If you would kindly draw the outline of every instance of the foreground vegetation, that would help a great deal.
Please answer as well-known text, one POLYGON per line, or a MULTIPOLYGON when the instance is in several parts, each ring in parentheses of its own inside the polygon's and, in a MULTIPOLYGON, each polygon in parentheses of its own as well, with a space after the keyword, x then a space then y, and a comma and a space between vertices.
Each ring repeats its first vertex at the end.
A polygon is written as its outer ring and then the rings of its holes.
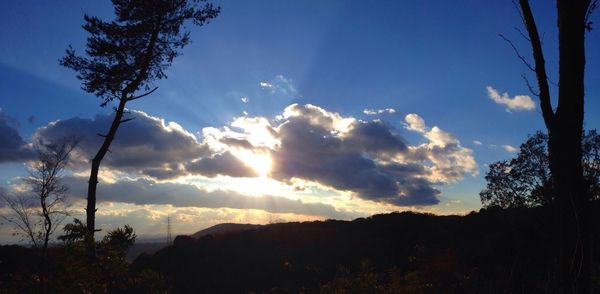
MULTIPOLYGON (((554 292, 554 283, 559 272, 554 252, 558 243, 553 227, 546 225, 556 218, 548 207, 502 209, 492 207, 464 216, 439 216, 408 212, 377 215, 352 221, 334 221, 274 224, 246 230, 229 231, 207 235, 197 239, 189 236, 178 236, 173 244, 151 255, 143 254, 130 264, 125 260, 125 252, 135 239, 135 235, 127 227, 114 232, 98 243, 98 258, 91 267, 85 254, 82 241, 67 241, 61 246, 50 249, 48 267, 41 265, 37 250, 16 246, 0 246, 0 288, 3 293, 37 292, 42 287, 52 293, 125 293, 262 293, 266 292, 281 293, 315 292, 328 293, 440 293, 554 292), (41 275, 45 276, 45 285, 40 284, 41 275)), ((600 291, 600 268, 599 235, 597 230, 593 237, 593 291, 600 291)), ((600 222, 600 202, 594 201, 592 207, 595 223, 600 222)))
MULTIPOLYGON (((149 270, 160 273, 174 292, 230 292, 234 293, 267 292, 382 293, 434 293, 499 292, 550 293, 554 292, 558 269, 554 252, 558 241, 550 224, 555 218, 551 209, 545 207, 508 209, 490 208, 464 216, 438 216, 408 212, 378 215, 349 222, 337 221, 274 224, 257 229, 228 234, 211 235, 198 239, 179 236, 173 246, 164 249, 151 256, 140 256, 131 266, 131 274, 137 274, 149 270)), ((598 237, 597 231, 593 241, 595 250, 593 260, 596 291, 600 291, 598 237)), ((600 221, 600 203, 593 202, 595 222, 600 221)))

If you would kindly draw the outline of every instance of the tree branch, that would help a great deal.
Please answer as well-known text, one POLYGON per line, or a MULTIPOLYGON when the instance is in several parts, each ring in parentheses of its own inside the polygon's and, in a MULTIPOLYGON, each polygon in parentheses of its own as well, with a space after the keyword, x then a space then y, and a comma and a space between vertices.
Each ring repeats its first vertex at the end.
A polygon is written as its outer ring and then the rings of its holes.
POLYGON ((531 39, 523 33, 523 31, 517 27, 513 28, 526 40, 529 42, 531 42, 531 39))
POLYGON ((145 93, 138 96, 133 96, 128 98, 127 101, 131 101, 147 96, 151 94, 159 88, 157 87, 155 87, 155 88, 145 93))
POLYGON ((536 74, 538 85, 540 104, 544 121, 546 126, 549 130, 553 129, 555 115, 552 108, 547 76, 545 66, 545 61, 537 27, 532 13, 528 0, 519 0, 519 2, 526 28, 529 34, 529 37, 532 48, 535 65, 534 71, 536 74))
POLYGON ((507 38, 502 34, 497 34, 510 45, 516 54, 519 59, 532 71, 535 72, 535 68, 522 56, 516 47, 512 42, 511 40, 507 38))
POLYGON ((133 118, 124 119, 120 121, 120 123, 124 123, 135 119, 135 117, 131 117, 133 118))
POLYGON ((585 18, 585 27, 588 32, 592 30, 592 28, 593 22, 589 20, 591 15, 596 8, 597 8, 598 0, 592 0, 594 1, 588 0, 588 3, 585 5, 587 6, 585 18))
POLYGON ((529 80, 525 74, 522 74, 523 79, 524 79, 527 86, 531 94, 535 96, 539 97, 539 92, 535 90, 529 81, 529 80))

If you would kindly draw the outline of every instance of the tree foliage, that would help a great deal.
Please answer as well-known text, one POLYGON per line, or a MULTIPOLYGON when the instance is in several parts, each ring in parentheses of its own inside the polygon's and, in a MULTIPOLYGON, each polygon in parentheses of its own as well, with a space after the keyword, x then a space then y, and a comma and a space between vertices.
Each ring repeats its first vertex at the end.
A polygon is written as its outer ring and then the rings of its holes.
MULTIPOLYGON (((485 177, 487 184, 485 189, 479 193, 484 207, 499 206, 504 208, 515 207, 531 207, 549 204, 556 200, 556 193, 553 188, 553 183, 550 171, 547 145, 548 137, 545 133, 538 132, 528 138, 526 142, 521 145, 517 156, 509 160, 503 160, 495 162, 489 165, 489 169, 485 177)), ((583 137, 582 147, 583 153, 582 163, 587 191, 590 199, 600 199, 600 137, 595 130, 590 130, 583 137)))
POLYGON ((138 97, 131 95, 140 89, 149 90, 153 81, 166 78, 165 70, 170 66, 175 57, 181 54, 180 50, 190 42, 190 31, 183 25, 189 20, 199 26, 205 24, 218 15, 220 8, 208 3, 199 4, 206 1, 168 0, 112 0, 116 18, 112 21, 104 21, 94 16, 85 15, 83 29, 89 33, 86 48, 86 56, 79 56, 72 47, 67 48, 66 56, 60 60, 60 64, 78 72, 78 78, 83 81, 82 89, 103 99, 103 106, 115 99, 133 100, 138 97))
POLYGON ((74 217, 73 222, 67 224, 63 227, 64 235, 58 236, 58 240, 62 241, 68 245, 73 244, 84 239, 86 232, 86 225, 80 220, 74 217))
POLYGON ((123 228, 120 227, 107 233, 103 239, 101 243, 107 248, 113 251, 122 256, 125 256, 126 251, 134 244, 137 237, 132 227, 128 225, 124 225, 123 228))

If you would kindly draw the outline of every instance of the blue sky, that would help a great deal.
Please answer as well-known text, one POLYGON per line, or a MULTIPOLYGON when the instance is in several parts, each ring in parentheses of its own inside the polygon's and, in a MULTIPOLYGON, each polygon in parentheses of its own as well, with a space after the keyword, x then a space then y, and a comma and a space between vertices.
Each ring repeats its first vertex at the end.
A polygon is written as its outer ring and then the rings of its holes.
MULTIPOLYGON (((521 74, 525 73, 534 82, 534 77, 516 56, 508 44, 498 37, 499 32, 510 38, 526 57, 530 55, 528 44, 515 29, 521 27, 518 13, 511 1, 379 1, 371 3, 360 1, 216 1, 222 8, 221 14, 208 25, 192 29, 192 42, 167 71, 169 78, 156 83, 159 88, 155 94, 130 104, 129 108, 175 123, 201 140, 203 127, 223 128, 241 116, 274 119, 292 104, 316 106, 328 112, 365 121, 381 119, 413 147, 426 142, 424 134, 407 129, 406 115, 413 113, 422 118, 429 128, 436 126, 460 141, 461 148, 470 149, 479 173, 464 172, 461 178, 437 186, 440 203, 422 208, 441 213, 462 212, 480 208, 478 192, 484 187, 485 164, 512 156, 502 145, 518 146, 529 134, 544 128, 536 98, 534 110, 507 110, 507 106, 493 101, 485 87, 490 86, 512 98, 516 95, 530 95, 521 74), (364 109, 394 109, 396 113, 364 114, 364 109)), ((99 113, 109 114, 111 108, 99 108, 99 99, 82 91, 74 73, 59 66, 58 61, 69 44, 83 49, 86 36, 81 27, 84 13, 111 19, 110 1, 65 1, 17 1, 5 4, 0 14, 0 113, 15 120, 20 134, 26 141, 40 128, 51 122, 76 117, 91 119, 99 113)), ((599 40, 597 31, 587 34, 586 127, 600 127, 600 118, 595 112, 600 106, 597 97, 600 93, 599 40)), ((544 42, 550 79, 557 80, 555 7, 544 1, 533 1, 532 5, 544 42)), ((0 179, 6 187, 24 173, 23 163, 0 163, 0 179)), ((228 179, 205 177, 195 180, 215 185, 228 179)), ((315 189, 312 197, 336 185, 327 182, 315 189)), ((385 206, 379 212, 405 208, 385 206)), ((122 209, 135 209, 129 204, 122 204, 122 209)), ((379 211, 375 207, 361 214, 379 211)))

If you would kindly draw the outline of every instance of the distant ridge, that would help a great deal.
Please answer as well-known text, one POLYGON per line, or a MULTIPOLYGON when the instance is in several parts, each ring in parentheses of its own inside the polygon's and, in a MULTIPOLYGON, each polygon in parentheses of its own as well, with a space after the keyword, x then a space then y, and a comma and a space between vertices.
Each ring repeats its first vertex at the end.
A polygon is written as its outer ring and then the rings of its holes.
POLYGON ((199 231, 191 235, 192 238, 198 239, 204 236, 221 233, 228 232, 233 232, 256 229, 262 227, 262 225, 250 224, 226 223, 221 223, 223 224, 218 224, 208 228, 199 231))
MULTIPOLYGON (((162 249, 151 255, 140 256, 130 265, 133 276, 149 270, 162 275, 174 293, 403 293, 498 293, 502 291, 530 293, 553 292, 546 287, 554 261, 553 256, 555 240, 553 229, 554 210, 550 205, 532 208, 488 208, 462 216, 444 216, 411 212, 381 214, 349 221, 336 220, 280 223, 263 225, 223 224, 195 233, 204 237, 178 236, 173 245, 162 249)), ((590 203, 594 223, 600 223, 600 201, 590 203)), ((590 248, 600 248, 600 230, 595 230, 590 248)), ((593 265, 600 265, 600 254, 594 254, 593 265)), ((599 277, 599 267, 594 267, 594 276, 599 277)))

